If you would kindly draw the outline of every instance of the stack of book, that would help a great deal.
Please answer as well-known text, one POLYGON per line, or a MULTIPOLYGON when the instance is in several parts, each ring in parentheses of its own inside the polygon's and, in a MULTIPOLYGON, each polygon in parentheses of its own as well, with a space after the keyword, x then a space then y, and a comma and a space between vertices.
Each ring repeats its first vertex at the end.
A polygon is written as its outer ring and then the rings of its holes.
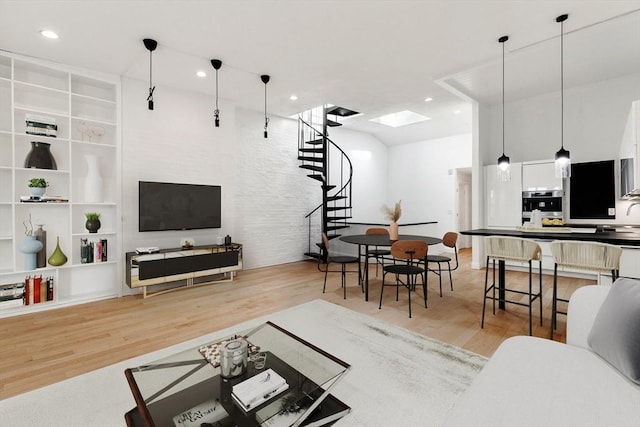
POLYGON ((107 239, 101 239, 97 241, 89 241, 85 238, 81 238, 81 243, 80 251, 81 257, 81 263, 85 264, 88 263, 97 263, 104 262, 108 261, 107 246, 107 239))
POLYGON ((263 372, 233 386, 232 393, 232 397, 234 401, 239 407, 245 411, 249 411, 255 408, 289 388, 288 384, 284 378, 278 374, 272 369, 268 369, 263 372))
POLYGON ((39 135, 53 137, 57 137, 57 126, 55 118, 42 116, 31 114, 25 114, 26 128, 26 134, 39 135))
POLYGON ((0 307, 6 308, 4 307, 20 306, 24 304, 25 283, 11 283, 0 285, 0 307))
POLYGON ((20 201, 24 203, 67 203, 69 200, 66 198, 59 196, 47 196, 49 195, 42 196, 38 196, 31 195, 27 196, 21 196, 20 201))
POLYGON ((12 283, 0 285, 0 307, 5 308, 17 306, 36 304, 54 300, 54 277, 46 277, 44 278, 40 275, 26 276, 24 282, 20 283, 12 283))

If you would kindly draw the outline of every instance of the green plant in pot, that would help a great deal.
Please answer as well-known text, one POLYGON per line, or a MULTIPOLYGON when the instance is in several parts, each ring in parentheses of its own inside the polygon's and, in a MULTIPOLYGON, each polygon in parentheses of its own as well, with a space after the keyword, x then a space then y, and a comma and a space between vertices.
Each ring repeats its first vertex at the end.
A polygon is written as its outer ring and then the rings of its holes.
POLYGON ((29 181, 28 186, 30 190, 31 195, 41 197, 46 193, 46 189, 49 185, 47 181, 43 178, 31 178, 29 181))
POLYGON ((101 226, 100 218, 100 214, 95 212, 87 212, 86 214, 85 212, 86 221, 85 226, 89 233, 97 233, 97 232, 101 226))

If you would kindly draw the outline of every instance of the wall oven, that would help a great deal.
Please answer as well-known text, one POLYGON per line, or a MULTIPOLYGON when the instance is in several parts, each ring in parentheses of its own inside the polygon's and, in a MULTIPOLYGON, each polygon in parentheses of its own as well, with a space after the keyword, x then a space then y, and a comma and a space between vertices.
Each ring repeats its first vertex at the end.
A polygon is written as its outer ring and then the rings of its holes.
POLYGON ((563 190, 549 190, 547 191, 524 191, 522 194, 522 217, 523 223, 531 220, 532 212, 536 209, 541 210, 541 218, 559 219, 563 218, 563 190))

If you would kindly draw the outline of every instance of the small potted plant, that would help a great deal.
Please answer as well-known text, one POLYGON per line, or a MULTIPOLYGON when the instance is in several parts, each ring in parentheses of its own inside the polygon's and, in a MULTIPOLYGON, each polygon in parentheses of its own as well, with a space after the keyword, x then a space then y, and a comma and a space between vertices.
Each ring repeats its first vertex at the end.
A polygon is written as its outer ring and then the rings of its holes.
POLYGON ((31 195, 41 197, 46 193, 46 189, 49 185, 47 181, 43 178, 31 178, 29 181, 28 186, 30 190, 31 195))
POLYGON ((86 221, 85 226, 89 233, 97 233, 97 232, 101 226, 100 218, 100 214, 95 212, 87 212, 86 214, 85 212, 86 221))

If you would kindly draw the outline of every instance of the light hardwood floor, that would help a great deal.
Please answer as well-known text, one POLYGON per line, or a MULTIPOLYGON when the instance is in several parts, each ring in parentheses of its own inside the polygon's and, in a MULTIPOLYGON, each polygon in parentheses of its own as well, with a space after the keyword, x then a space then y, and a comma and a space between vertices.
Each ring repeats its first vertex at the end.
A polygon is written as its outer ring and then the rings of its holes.
MULTIPOLYGON (((437 275, 429 274, 428 283, 429 294, 428 309, 423 307, 421 290, 412 296, 413 319, 408 318, 406 291, 400 293, 400 300, 396 303, 393 289, 386 288, 382 309, 378 309, 381 277, 376 278, 373 265, 370 271, 370 300, 365 302, 354 273, 348 276, 347 300, 343 299, 339 274, 330 272, 326 293, 322 293, 324 273, 318 272, 316 262, 305 261, 239 272, 235 281, 192 288, 144 299, 139 296, 130 296, 8 318, 0 320, 0 400, 25 392, 233 325, 245 320, 274 312, 319 298, 395 324, 489 357, 504 339, 515 335, 528 334, 527 308, 511 305, 494 316, 488 306, 484 329, 480 328, 484 271, 470 269, 471 257, 470 250, 462 250, 460 256, 460 268, 453 273, 454 291, 449 290, 448 278, 443 278, 443 298, 439 296, 437 275)), ((549 332, 552 276, 543 275, 544 326, 540 327, 534 309, 534 335, 546 338, 549 332)), ((581 279, 561 278, 559 282, 559 295, 568 296, 578 286, 594 282, 581 279)), ((527 273, 507 271, 507 280, 510 286, 527 283, 527 273)), ((560 316, 556 340, 564 340, 564 317, 560 316)))

